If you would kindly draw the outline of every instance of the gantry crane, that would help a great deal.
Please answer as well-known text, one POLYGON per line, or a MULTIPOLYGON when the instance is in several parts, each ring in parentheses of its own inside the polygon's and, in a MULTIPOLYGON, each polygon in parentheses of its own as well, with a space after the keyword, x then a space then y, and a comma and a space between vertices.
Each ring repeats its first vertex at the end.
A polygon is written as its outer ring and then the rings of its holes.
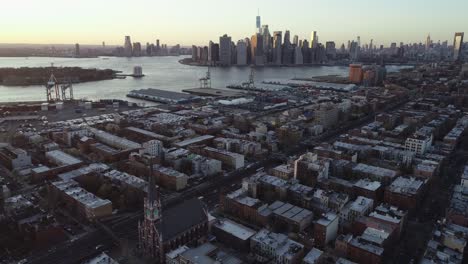
POLYGON ((72 82, 70 78, 62 84, 60 84, 54 74, 54 67, 52 62, 51 67, 51 75, 48 81, 45 86, 46 88, 46 94, 47 100, 48 102, 61 101, 72 100, 74 99, 72 82))
POLYGON ((211 88, 211 79, 210 68, 208 65, 208 71, 207 69, 206 76, 204 77, 199 79, 200 83, 200 88, 211 88))

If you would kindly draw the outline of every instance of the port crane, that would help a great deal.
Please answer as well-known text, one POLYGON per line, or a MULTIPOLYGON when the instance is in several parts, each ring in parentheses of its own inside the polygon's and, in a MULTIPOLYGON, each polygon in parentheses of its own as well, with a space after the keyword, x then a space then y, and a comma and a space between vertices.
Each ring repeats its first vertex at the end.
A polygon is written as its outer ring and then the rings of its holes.
POLYGON ((51 75, 47 83, 46 84, 46 92, 47 100, 48 102, 53 101, 59 100, 60 98, 59 87, 58 82, 54 74, 53 69, 53 62, 51 65, 51 75))
POLYGON ((200 83, 200 88, 211 88, 211 77, 210 68, 208 65, 208 71, 207 69, 206 76, 204 77, 199 79, 200 83))
POLYGON ((54 73, 54 65, 55 64, 51 63, 51 76, 50 76, 48 81, 45 86, 46 88, 46 97, 48 102, 61 101, 72 100, 74 99, 72 82, 70 78, 69 80, 61 84, 59 82, 55 76, 54 73))
POLYGON ((254 68, 252 65, 250 69, 249 80, 246 82, 242 83, 242 87, 243 85, 246 89, 251 90, 255 90, 254 73, 254 68))
POLYGON ((62 98, 61 96, 62 101, 72 100, 74 99, 73 90, 73 85, 71 80, 69 78, 65 83, 60 85, 60 87, 62 98), (68 95, 67 93, 68 90, 68 95))

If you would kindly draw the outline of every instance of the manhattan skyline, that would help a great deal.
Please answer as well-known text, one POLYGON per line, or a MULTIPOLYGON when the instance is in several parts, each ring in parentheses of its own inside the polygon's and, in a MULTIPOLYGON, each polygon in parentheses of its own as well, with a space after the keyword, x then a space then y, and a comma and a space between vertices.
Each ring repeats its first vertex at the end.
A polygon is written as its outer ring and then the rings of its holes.
POLYGON ((51 44, 68 44, 72 43, 91 44, 98 44, 104 41, 109 45, 122 45, 122 35, 131 35, 133 39, 142 42, 154 42, 156 38, 166 40, 169 45, 179 44, 187 46, 192 44, 201 45, 210 39, 214 40, 226 32, 235 40, 250 36, 255 30, 255 17, 259 8, 263 24, 268 24, 271 29, 284 31, 288 29, 292 34, 306 39, 310 38, 311 31, 318 31, 321 42, 332 40, 340 44, 360 36, 363 44, 374 38, 374 42, 387 46, 392 42, 416 43, 423 42, 428 33, 435 42, 452 39, 454 32, 468 31, 468 18, 463 13, 468 7, 468 2, 459 0, 450 0, 442 2, 417 0, 410 3, 400 0, 382 3, 377 1, 362 0, 352 1, 312 1, 294 0, 286 2, 278 1, 247 1, 243 0, 221 4, 217 1, 210 0, 192 1, 184 0, 168 2, 156 1, 129 2, 125 0, 101 1, 82 0, 73 5, 57 0, 47 0, 43 1, 23 0, 3 5, 4 14, 0 18, 3 31, 0 37, 0 43, 51 44))

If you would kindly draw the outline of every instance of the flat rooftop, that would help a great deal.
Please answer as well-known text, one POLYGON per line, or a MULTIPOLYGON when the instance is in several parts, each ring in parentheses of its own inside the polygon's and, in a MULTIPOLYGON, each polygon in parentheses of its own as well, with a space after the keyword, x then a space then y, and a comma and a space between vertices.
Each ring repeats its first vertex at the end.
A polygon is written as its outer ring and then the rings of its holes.
POLYGON ((204 136, 200 136, 188 139, 180 142, 174 143, 174 146, 181 148, 183 148, 191 145, 194 144, 208 140, 214 139, 214 136, 210 135, 202 135, 204 136))
POLYGON ((67 181, 65 180, 70 180, 80 176, 89 174, 93 172, 102 172, 108 170, 109 168, 110 167, 105 164, 101 163, 94 163, 84 167, 68 172, 59 174, 58 173, 58 177, 62 180, 67 181))
POLYGON ((83 264, 118 264, 118 262, 113 259, 105 253, 103 252, 97 256, 82 263, 83 264))
POLYGON ((253 230, 242 225, 227 219, 222 219, 215 223, 214 226, 228 233, 233 235, 242 240, 247 240, 251 238, 252 236, 256 234, 257 233, 253 230))
POLYGON ((410 195, 415 195, 421 188, 425 183, 426 182, 422 180, 414 177, 398 177, 398 178, 394 180, 392 184, 388 187, 391 192, 410 195))
POLYGON ((300 222, 306 219, 310 219, 313 217, 313 213, 310 211, 306 209, 299 207, 293 205, 288 203, 284 203, 280 201, 277 201, 272 204, 268 207, 274 212, 272 213, 290 220, 294 222, 300 222))
POLYGON ((176 101, 185 101, 195 99, 198 97, 189 94, 158 89, 150 88, 146 89, 134 90, 130 91, 129 96, 135 96, 139 97, 144 98, 148 97, 149 100, 151 97, 158 98, 159 98, 163 100, 176 101))
POLYGON ((55 150, 47 152, 46 151, 46 156, 47 158, 52 160, 56 165, 60 166, 64 166, 77 164, 82 162, 82 161, 60 150, 55 150))
POLYGON ((371 181, 367 179, 361 179, 355 183, 354 184, 355 187, 357 187, 371 191, 375 191, 379 188, 381 187, 381 183, 377 181, 371 181))
POLYGON ((192 89, 185 89, 181 91, 191 94, 202 96, 225 97, 235 97, 242 96, 242 93, 236 91, 224 89, 208 88, 194 88, 192 89))

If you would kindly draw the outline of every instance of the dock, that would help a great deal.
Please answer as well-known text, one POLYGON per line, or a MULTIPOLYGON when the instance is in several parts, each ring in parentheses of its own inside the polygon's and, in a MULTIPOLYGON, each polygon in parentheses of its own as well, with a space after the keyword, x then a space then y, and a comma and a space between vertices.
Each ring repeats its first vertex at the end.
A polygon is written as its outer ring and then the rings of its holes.
POLYGON ((192 89, 186 89, 182 91, 184 92, 200 96, 204 96, 223 97, 239 97, 243 95, 241 92, 230 90, 225 89, 207 88, 194 88, 192 89))
POLYGON ((200 100, 202 99, 200 97, 184 93, 170 91, 151 88, 146 89, 133 90, 128 93, 126 97, 130 97, 145 100, 162 103, 188 103, 200 100))

